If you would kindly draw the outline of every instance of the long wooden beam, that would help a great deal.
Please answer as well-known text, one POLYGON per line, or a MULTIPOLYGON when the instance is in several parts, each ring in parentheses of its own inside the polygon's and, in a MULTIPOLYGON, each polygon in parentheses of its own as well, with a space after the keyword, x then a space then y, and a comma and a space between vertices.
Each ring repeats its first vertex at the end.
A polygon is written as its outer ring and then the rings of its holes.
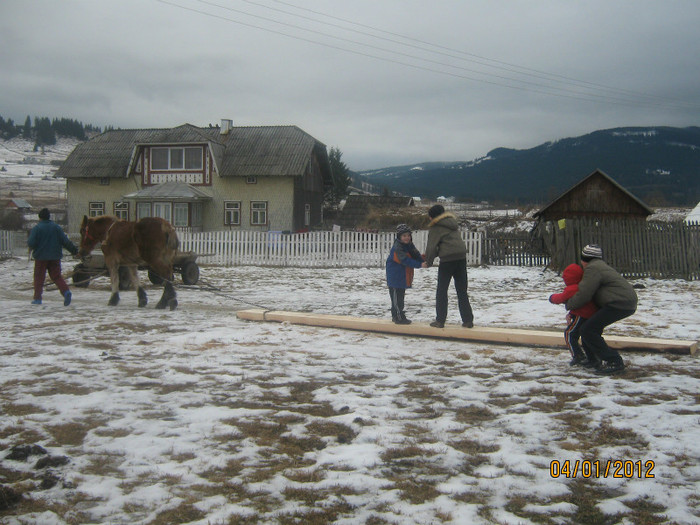
MULTIPOLYGON (((550 331, 487 327, 463 328, 457 325, 447 325, 443 328, 435 328, 426 323, 413 323, 409 325, 398 325, 386 319, 365 318, 337 315, 255 309, 237 311, 237 317, 244 320, 257 321, 286 322, 293 324, 346 329, 423 337, 520 345, 555 347, 566 347, 562 331, 550 331)), ((694 355, 697 351, 698 341, 662 339, 606 335, 605 339, 610 347, 620 350, 640 350, 694 355)))

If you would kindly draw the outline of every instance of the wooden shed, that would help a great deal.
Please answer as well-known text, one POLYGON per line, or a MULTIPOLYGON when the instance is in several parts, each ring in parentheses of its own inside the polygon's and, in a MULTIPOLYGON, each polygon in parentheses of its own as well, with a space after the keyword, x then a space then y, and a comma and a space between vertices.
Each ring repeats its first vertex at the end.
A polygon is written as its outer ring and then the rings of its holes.
POLYGON ((545 251, 551 256, 550 266, 560 272, 569 264, 579 261, 582 247, 590 243, 596 243, 602 246, 606 260, 621 270, 631 274, 640 263, 643 253, 643 243, 630 240, 643 238, 646 227, 646 218, 654 212, 649 207, 606 174, 600 170, 596 170, 542 209, 533 215, 538 221, 533 233, 541 242, 545 251))
POLYGON ((358 195, 349 195, 343 208, 336 222, 344 229, 355 229, 362 226, 365 222, 370 213, 374 210, 382 210, 399 209, 413 207, 415 203, 412 197, 398 196, 358 195))
POLYGON ((601 170, 596 170, 542 209, 535 213, 533 217, 545 221, 554 221, 584 217, 599 219, 621 218, 644 220, 654 212, 639 199, 629 192, 601 170))

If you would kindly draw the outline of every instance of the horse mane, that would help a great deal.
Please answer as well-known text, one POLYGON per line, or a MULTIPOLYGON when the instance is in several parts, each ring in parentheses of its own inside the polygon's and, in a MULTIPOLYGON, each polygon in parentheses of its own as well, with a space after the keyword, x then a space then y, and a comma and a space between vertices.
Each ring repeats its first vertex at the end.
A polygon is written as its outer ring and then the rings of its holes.
POLYGON ((117 222, 121 221, 120 219, 115 216, 111 215, 100 215, 102 216, 97 216, 92 218, 93 221, 102 223, 108 220, 112 222, 117 222))

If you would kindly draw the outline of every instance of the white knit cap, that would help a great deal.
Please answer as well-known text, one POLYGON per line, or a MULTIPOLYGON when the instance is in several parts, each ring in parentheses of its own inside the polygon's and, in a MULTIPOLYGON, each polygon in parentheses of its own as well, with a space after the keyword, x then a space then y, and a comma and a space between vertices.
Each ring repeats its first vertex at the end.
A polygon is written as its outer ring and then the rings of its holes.
POLYGON ((582 251, 582 256, 592 258, 602 258, 603 254, 602 250, 599 245, 595 244, 589 244, 584 247, 582 251))

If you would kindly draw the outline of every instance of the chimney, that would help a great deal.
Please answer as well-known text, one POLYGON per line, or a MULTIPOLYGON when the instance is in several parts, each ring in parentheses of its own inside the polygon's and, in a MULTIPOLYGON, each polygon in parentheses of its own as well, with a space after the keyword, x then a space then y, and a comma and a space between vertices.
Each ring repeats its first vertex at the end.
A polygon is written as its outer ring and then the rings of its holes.
POLYGON ((220 134, 225 135, 223 134, 228 134, 231 130, 233 126, 233 120, 231 119, 221 119, 221 129, 220 134))

